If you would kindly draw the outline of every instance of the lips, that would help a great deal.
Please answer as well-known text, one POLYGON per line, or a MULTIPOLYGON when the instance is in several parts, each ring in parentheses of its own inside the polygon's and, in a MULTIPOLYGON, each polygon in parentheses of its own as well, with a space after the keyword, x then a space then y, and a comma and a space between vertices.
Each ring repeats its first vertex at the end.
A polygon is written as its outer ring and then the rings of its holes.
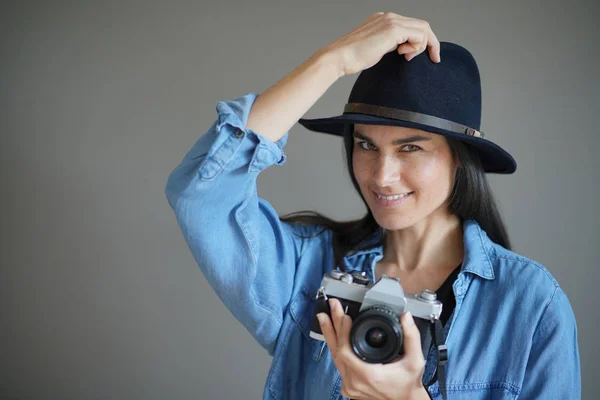
POLYGON ((408 199, 412 196, 413 192, 408 192, 386 195, 384 195, 376 192, 372 192, 374 193, 375 200, 378 205, 385 207, 389 207, 396 206, 402 203, 408 199))

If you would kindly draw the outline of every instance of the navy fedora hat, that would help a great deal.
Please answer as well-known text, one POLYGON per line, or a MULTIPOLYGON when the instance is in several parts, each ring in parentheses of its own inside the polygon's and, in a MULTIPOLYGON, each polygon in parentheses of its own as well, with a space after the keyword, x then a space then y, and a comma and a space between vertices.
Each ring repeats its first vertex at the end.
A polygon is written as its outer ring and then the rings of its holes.
POLYGON ((484 137, 484 133, 480 131, 481 117, 481 86, 479 70, 475 60, 469 51, 460 45, 448 42, 441 42, 440 54, 442 62, 438 63, 431 61, 426 50, 409 62, 395 51, 389 52, 376 64, 360 73, 353 86, 342 115, 327 118, 309 119, 299 119, 299 123, 309 130, 343 136, 345 124, 367 124, 399 126, 423 130, 431 133, 444 135, 464 142, 478 154, 486 173, 512 174, 516 169, 516 162, 510 154, 499 146, 484 137))

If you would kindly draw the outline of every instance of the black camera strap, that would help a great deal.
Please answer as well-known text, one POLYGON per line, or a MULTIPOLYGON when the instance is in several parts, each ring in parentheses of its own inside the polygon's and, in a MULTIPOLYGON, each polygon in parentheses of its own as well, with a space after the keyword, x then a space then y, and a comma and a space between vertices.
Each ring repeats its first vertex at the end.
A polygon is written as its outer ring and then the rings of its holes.
POLYGON ((442 324, 440 320, 436 318, 430 325, 433 343, 436 348, 436 352, 437 366, 435 374, 431 381, 425 386, 430 386, 435 380, 437 376, 441 393, 444 400, 447 400, 446 385, 446 366, 448 358, 447 347, 445 342, 442 324))

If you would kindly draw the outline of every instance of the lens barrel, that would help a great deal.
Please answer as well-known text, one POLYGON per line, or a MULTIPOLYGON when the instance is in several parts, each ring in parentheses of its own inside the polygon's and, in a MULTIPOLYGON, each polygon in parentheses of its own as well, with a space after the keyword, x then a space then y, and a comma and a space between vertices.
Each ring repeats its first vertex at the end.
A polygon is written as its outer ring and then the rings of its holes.
POLYGON ((383 305, 375 305, 361 312, 354 320, 350 335, 350 340, 354 351, 356 355, 365 361, 371 363, 389 363, 403 353, 403 335, 398 315, 388 307, 383 305))

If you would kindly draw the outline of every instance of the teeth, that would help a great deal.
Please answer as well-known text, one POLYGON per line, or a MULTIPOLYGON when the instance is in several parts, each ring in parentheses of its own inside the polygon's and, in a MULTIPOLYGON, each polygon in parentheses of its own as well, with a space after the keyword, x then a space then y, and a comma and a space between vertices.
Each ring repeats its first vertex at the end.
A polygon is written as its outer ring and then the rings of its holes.
POLYGON ((405 197, 410 193, 406 193, 402 194, 389 196, 382 196, 378 194, 377 195, 380 199, 387 200, 396 200, 403 197, 405 197))

